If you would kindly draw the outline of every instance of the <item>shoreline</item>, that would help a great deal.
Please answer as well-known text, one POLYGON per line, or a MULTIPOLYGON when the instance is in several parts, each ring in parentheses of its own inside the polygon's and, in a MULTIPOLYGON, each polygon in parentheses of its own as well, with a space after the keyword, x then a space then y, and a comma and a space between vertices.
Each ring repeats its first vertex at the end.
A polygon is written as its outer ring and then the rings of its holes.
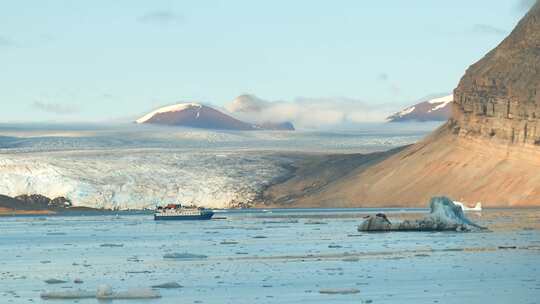
MULTIPOLYGON (((280 208, 272 207, 267 208, 242 208, 220 209, 212 209, 218 213, 229 214, 255 213, 270 217, 280 217, 280 213, 317 213, 321 212, 334 213, 359 213, 366 214, 383 211, 392 214, 406 214, 423 213, 429 211, 429 208, 423 207, 337 207, 333 208, 321 207, 308 207, 302 208, 284 207, 280 208)), ((147 215, 152 215, 154 211, 148 210, 104 210, 98 209, 90 211, 73 210, 73 211, 54 212, 49 210, 6 210, 0 207, 0 218, 19 217, 51 217, 74 216, 114 216, 147 215)), ((539 210, 540 206, 529 206, 527 207, 518 206, 514 207, 497 207, 485 208, 481 211, 477 212, 473 211, 469 214, 476 214, 476 213, 511 210, 539 210)))
POLYGON ((16 210, 12 209, 0 208, 0 217, 8 217, 31 216, 96 216, 101 215, 105 216, 124 215, 149 214, 149 215, 153 213, 153 211, 147 210, 121 210, 99 209, 79 209, 75 206, 74 210, 16 210))

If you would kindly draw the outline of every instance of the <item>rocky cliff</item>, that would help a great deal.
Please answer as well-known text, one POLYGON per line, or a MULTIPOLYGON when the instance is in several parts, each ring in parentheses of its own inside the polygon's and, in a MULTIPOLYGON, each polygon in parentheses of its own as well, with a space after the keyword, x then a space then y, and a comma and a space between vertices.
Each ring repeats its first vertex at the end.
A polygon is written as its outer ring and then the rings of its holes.
POLYGON ((506 39, 496 48, 468 69, 454 92, 455 99, 451 126, 455 132, 463 136, 479 136, 496 140, 504 143, 534 145, 540 145, 540 3, 537 3, 506 39))
POLYGON ((384 155, 369 165, 358 165, 327 178, 324 172, 333 172, 332 163, 327 161, 308 165, 312 174, 300 176, 305 169, 301 166, 293 178, 267 189, 263 195, 266 203, 281 206, 308 207, 369 207, 391 206, 418 207, 434 196, 446 196, 471 204, 480 200, 487 207, 540 206, 540 5, 538 1, 531 10, 519 23, 513 32, 496 48, 468 69, 455 90, 452 117, 446 124, 422 141, 405 149, 384 155))

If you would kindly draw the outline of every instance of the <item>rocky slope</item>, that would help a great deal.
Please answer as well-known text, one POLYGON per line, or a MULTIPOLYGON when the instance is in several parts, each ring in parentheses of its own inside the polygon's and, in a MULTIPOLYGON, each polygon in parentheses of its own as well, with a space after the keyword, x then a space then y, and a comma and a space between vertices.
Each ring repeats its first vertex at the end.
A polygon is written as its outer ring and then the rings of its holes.
POLYGON ((537 3, 509 36, 495 49, 469 68, 455 90, 455 101, 452 120, 454 131, 462 135, 469 135, 495 139, 503 143, 540 145, 540 4, 537 3))
MULTIPOLYGON (((265 191, 263 201, 276 205, 313 206, 340 206, 344 207, 371 206, 420 206, 432 196, 444 195, 469 203, 480 201, 486 206, 540 206, 540 101, 538 91, 540 87, 540 4, 537 3, 512 32, 499 46, 467 70, 455 91, 452 118, 443 126, 421 142, 386 157, 370 166, 359 166, 327 179, 324 174, 312 174, 302 179, 292 178, 281 184, 271 187, 265 191)), ((331 166, 327 161, 311 166, 311 170, 318 172, 327 172, 331 166)))
POLYGON ((399 122, 418 121, 422 122, 427 121, 445 121, 450 118, 452 111, 452 107, 453 95, 449 95, 431 99, 416 104, 407 108, 386 118, 388 122, 399 122))

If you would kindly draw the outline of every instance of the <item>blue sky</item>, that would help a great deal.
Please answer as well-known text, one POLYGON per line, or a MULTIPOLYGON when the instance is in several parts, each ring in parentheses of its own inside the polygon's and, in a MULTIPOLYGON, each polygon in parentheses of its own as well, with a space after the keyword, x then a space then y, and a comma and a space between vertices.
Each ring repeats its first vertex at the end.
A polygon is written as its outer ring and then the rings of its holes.
POLYGON ((0 122, 27 121, 97 121, 125 118, 144 113, 156 107, 178 101, 198 101, 223 106, 239 94, 250 93, 268 100, 292 100, 311 98, 331 103, 333 98, 345 98, 374 107, 398 107, 433 93, 451 92, 468 66, 494 47, 508 34, 525 12, 531 0, 464 0, 442 1, 425 0, 329 1, 133 1, 21 1, 0 1, 0 122))

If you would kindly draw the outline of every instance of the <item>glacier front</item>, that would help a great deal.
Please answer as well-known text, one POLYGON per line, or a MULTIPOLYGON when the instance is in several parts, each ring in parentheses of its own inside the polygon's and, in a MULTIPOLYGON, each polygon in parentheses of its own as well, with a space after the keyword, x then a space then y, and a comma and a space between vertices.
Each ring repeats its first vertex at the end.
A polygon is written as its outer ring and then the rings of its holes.
POLYGON ((104 208, 133 209, 152 208, 156 205, 177 202, 193 203, 200 206, 215 208, 226 208, 240 204, 248 204, 254 200, 261 189, 277 178, 287 173, 292 163, 307 154, 320 153, 368 152, 387 149, 414 142, 431 129, 389 130, 374 127, 372 131, 353 132, 349 131, 337 132, 252 132, 214 131, 178 128, 165 128, 128 125, 104 128, 88 127, 12 127, 0 126, 0 194, 14 196, 24 194, 41 194, 49 197, 66 196, 77 206, 104 208))

